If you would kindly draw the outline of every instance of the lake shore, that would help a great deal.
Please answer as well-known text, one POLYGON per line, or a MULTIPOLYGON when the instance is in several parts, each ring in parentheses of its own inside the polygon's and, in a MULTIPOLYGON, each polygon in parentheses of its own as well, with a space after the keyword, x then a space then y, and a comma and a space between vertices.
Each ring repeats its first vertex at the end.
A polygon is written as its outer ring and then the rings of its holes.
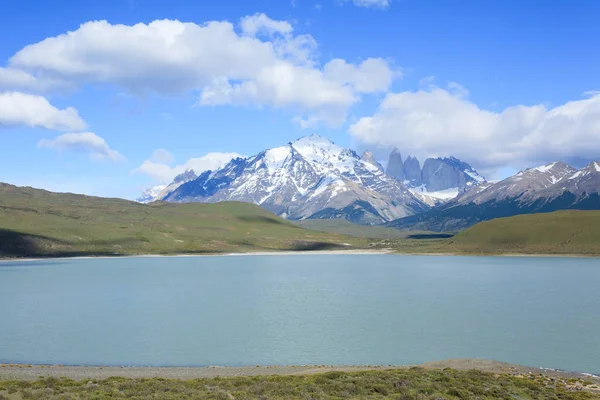
POLYGON ((192 257, 225 257, 248 256, 270 256, 293 255, 367 255, 390 254, 399 254, 390 249, 349 249, 347 250, 318 250, 296 251, 271 251, 249 252, 225 253, 195 254, 151 254, 129 255, 120 255, 108 256, 104 255, 98 256, 91 255, 66 257, 27 257, 21 258, 15 257, 9 258, 0 256, 0 262, 34 261, 55 260, 71 260, 94 259, 115 259, 138 258, 169 258, 192 257))
POLYGON ((300 255, 389 255, 412 256, 424 256, 441 257, 446 256, 469 257, 535 257, 558 258, 600 258, 600 254, 554 254, 542 253, 538 254, 524 253, 454 253, 441 252, 439 253, 433 252, 429 253, 425 252, 421 253, 415 252, 399 252, 389 248, 383 249, 359 249, 337 250, 317 250, 295 251, 268 251, 225 253, 195 254, 151 254, 129 255, 118 255, 110 256, 102 255, 96 256, 92 255, 80 256, 58 257, 4 257, 0 256, 0 263, 7 262, 18 262, 54 260, 108 259, 143 258, 167 258, 190 257, 226 257, 249 256, 277 256, 300 255))
POLYGON ((231 367, 224 366, 204 367, 130 367, 108 366, 73 366, 51 365, 11 364, 0 364, 0 380, 34 380, 51 377, 58 378, 67 378, 75 380, 92 379, 105 379, 111 377, 119 377, 136 379, 145 378, 188 379, 223 377, 261 376, 277 375, 281 376, 290 375, 311 375, 335 371, 348 372, 371 370, 383 370, 409 368, 417 366, 427 369, 439 369, 450 368, 458 370, 478 370, 484 372, 499 373, 516 375, 541 374, 552 377, 571 378, 584 378, 600 384, 600 377, 590 374, 529 367, 482 359, 451 359, 447 360, 430 362, 416 365, 382 366, 336 366, 318 365, 296 366, 253 366, 231 367))

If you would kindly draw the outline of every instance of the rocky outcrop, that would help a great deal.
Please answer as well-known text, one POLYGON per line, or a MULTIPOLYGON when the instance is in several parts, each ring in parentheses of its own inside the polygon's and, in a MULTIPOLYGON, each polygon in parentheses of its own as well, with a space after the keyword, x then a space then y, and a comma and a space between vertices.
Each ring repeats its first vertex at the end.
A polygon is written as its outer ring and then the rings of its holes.
POLYGON ((366 162, 376 167, 379 171, 384 172, 384 168, 383 167, 375 158, 372 152, 368 151, 365 151, 362 156, 361 159, 366 162))
POLYGON ((428 192, 435 192, 445 190, 452 188, 457 188, 462 192, 468 186, 485 182, 485 180, 468 164, 454 157, 447 158, 428 158, 423 165, 422 174, 422 184, 424 184, 428 192))
POLYGON ((387 166, 386 173, 387 175, 392 177, 402 182, 406 181, 406 176, 404 170, 404 165, 400 151, 395 147, 391 153, 390 153, 387 166))
POLYGON ((414 157, 408 156, 404 163, 404 168, 405 180, 409 182, 407 183, 412 186, 419 186, 422 184, 421 169, 420 163, 418 159, 414 157))
POLYGON ((196 179, 198 177, 195 172, 191 169, 189 169, 184 172, 178 175, 174 178, 173 183, 177 183, 186 182, 196 179))

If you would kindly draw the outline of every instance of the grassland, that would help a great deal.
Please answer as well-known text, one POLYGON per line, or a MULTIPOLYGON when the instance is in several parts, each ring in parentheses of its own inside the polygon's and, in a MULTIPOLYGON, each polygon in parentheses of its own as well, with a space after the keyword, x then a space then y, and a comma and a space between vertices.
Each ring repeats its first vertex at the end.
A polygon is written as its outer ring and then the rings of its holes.
POLYGON ((549 399, 571 400, 600 399, 600 395, 594 391, 595 383, 576 379, 560 379, 537 375, 494 374, 475 370, 461 371, 451 369, 431 370, 416 367, 411 368, 355 372, 330 372, 321 374, 298 376, 263 376, 183 380, 154 378, 150 379, 132 379, 115 377, 103 380, 73 380, 61 378, 47 378, 34 381, 0 381, 0 399, 225 399, 412 399, 428 400, 453 399, 549 399))
POLYGON ((600 211, 565 211, 543 214, 520 215, 480 223, 450 238, 426 232, 408 232, 382 227, 365 227, 342 221, 313 221, 291 222, 278 217, 255 205, 237 202, 227 202, 216 204, 191 203, 187 204, 155 203, 146 205, 119 199, 110 199, 69 194, 54 193, 36 189, 0 184, 0 257, 42 257, 96 255, 183 254, 208 254, 237 252, 351 249, 391 249, 399 253, 434 254, 539 254, 600 255, 600 211))
POLYGON ((151 254, 200 254, 232 252, 290 250, 311 250, 367 247, 367 241, 337 234, 319 232, 303 229, 254 205, 236 202, 228 202, 216 204, 182 204, 160 203, 145 205, 129 201, 49 192, 42 190, 0 184, 0 256, 8 257, 31 256, 120 255, 151 254))
POLYGON ((346 220, 335 219, 331 220, 313 219, 296 221, 294 223, 307 229, 324 232, 342 234, 359 238, 384 239, 394 240, 409 239, 435 239, 448 238, 453 236, 453 234, 421 231, 406 231, 383 226, 365 226, 352 223, 346 220))
POLYGON ((600 211, 580 211, 570 210, 550 213, 522 215, 482 222, 466 230, 447 240, 442 247, 453 253, 476 254, 541 254, 600 255, 600 211))

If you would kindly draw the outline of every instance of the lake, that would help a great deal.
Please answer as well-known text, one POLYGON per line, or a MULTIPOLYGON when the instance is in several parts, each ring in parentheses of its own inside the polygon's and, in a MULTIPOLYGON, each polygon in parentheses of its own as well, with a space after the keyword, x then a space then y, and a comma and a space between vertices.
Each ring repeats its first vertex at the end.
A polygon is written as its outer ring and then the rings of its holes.
POLYGON ((491 359, 537 367, 547 367, 594 373, 600 373, 600 259, 586 258, 489 257, 373 255, 281 255, 273 256, 175 257, 0 262, 0 362, 90 365, 206 366, 210 365, 403 364, 462 357, 491 359))

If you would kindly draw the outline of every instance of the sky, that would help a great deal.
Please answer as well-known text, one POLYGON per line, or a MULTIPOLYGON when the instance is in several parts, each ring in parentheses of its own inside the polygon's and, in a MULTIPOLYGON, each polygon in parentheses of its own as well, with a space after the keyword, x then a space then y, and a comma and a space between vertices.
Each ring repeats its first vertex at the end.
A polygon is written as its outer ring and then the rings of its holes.
POLYGON ((136 198, 144 188, 167 182, 189 167, 199 171, 217 168, 236 156, 249 156, 315 132, 358 152, 370 149, 384 164, 392 147, 421 159, 453 155, 470 163, 489 179, 499 179, 524 168, 562 160, 580 168, 600 155, 600 2, 575 0, 266 0, 246 1, 146 0, 60 1, 4 0, 0 10, 0 181, 17 185, 111 197, 136 198))

